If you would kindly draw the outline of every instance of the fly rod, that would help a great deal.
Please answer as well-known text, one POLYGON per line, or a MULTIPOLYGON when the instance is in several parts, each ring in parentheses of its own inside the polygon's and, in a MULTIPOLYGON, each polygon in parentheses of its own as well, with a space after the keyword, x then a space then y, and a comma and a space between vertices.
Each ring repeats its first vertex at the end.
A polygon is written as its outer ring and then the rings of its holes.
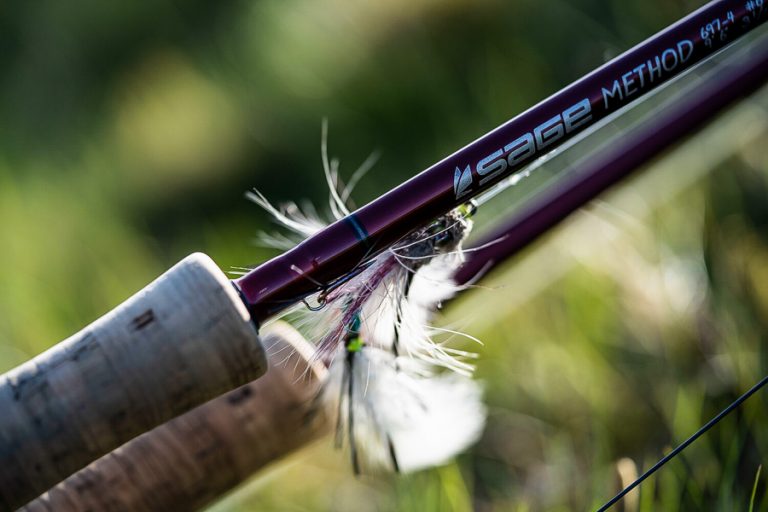
MULTIPOLYGON (((313 293, 326 290, 361 268, 360 264, 433 219, 486 190, 617 110, 635 101, 761 24, 765 20, 754 13, 750 1, 716 0, 702 8, 352 214, 341 219, 288 252, 269 261, 234 282, 237 291, 208 257, 191 256, 117 309, 70 338, 0 378, 0 458, 0 509, 15 509, 100 456, 140 434, 220 394, 252 381, 266 370, 266 358, 256 333, 258 325, 313 293)), ((599 186, 574 199, 586 203, 599 186)))
MULTIPOLYGON (((649 92, 740 37, 763 22, 765 16, 755 17, 749 3, 739 0, 717 0, 708 4, 523 113, 512 119, 394 189, 326 228, 289 251, 263 264, 235 282, 255 321, 261 322, 310 295, 330 286, 367 260, 417 228, 458 206, 524 168, 543 154, 551 151, 611 114, 642 97, 649 92)), ((583 196, 581 205, 593 197, 583 196)))
POLYGON ((683 136, 698 129, 730 105, 756 91, 768 78, 768 40, 764 37, 761 44, 755 45, 750 54, 742 58, 743 62, 729 64, 702 78, 703 84, 698 86, 692 97, 647 120, 621 137, 621 143, 611 145, 596 155, 590 155, 574 166, 573 170, 476 242, 477 249, 467 255, 467 260, 455 275, 458 283, 468 283, 500 262, 512 257, 573 212, 614 184, 626 177, 660 153, 677 143, 683 136))
MULTIPOLYGON (((79 510, 82 503, 104 507, 109 503, 151 511, 176 510, 194 510, 229 491, 267 463, 307 444, 330 430, 329 410, 313 409, 313 390, 319 390, 318 382, 293 381, 290 389, 299 391, 300 400, 292 395, 286 403, 270 396, 282 396, 276 386, 284 385, 283 379, 259 379, 247 387, 256 391, 247 400, 239 398, 243 392, 232 392, 182 416, 126 444, 117 455, 109 454, 66 480, 24 509, 30 512, 41 510, 79 510), (129 479, 115 473, 120 458, 124 467, 141 468, 144 458, 157 450, 166 456, 152 458, 154 479, 129 479), (286 412, 277 420, 282 428, 274 428, 269 421, 259 422, 257 429, 252 422, 242 422, 246 410, 253 414, 285 406, 286 412), (202 438, 217 441, 198 457, 188 449, 202 438), (265 454, 263 445, 257 441, 263 436, 273 437, 272 449, 265 454), (223 460, 237 460, 236 470, 224 468, 214 462, 223 460), (118 481, 120 492, 117 496, 104 484, 118 481), (217 421, 212 425, 204 419, 215 412, 217 421), (185 471, 194 475, 194 485, 189 484, 191 477, 182 477, 185 471), (160 481, 164 492, 156 492, 160 481)), ((530 233, 545 232, 566 215, 582 198, 608 186, 615 178, 638 169, 684 138, 703 128, 723 109, 756 90, 768 80, 768 38, 763 38, 752 50, 701 78, 709 83, 658 116, 646 119, 615 143, 599 150, 573 167, 570 179, 519 213, 504 221, 494 230, 465 251, 467 260, 454 277, 459 285, 474 281, 482 271, 492 269, 535 239, 530 233)), ((265 343, 277 334, 287 341, 299 335, 282 328, 264 336, 265 343)), ((280 360, 282 356, 271 351, 272 360, 280 360)), ((280 375, 286 372, 285 366, 277 364, 280 375)), ((299 340, 291 342, 294 346, 302 344, 299 340)), ((312 357, 305 355, 305 365, 312 357)))

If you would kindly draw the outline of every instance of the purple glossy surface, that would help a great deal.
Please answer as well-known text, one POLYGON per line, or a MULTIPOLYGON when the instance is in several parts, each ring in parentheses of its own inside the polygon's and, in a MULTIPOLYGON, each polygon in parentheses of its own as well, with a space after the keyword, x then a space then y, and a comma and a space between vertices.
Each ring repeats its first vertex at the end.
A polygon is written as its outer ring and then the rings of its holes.
MULTIPOLYGON (((551 151, 581 131, 668 80, 760 24, 764 19, 752 19, 744 23, 747 2, 740 0, 718 0, 710 3, 472 143, 353 213, 370 237, 361 241, 349 221, 338 221, 291 250, 263 264, 235 282, 257 323, 262 321, 319 289, 318 283, 328 283, 350 271, 358 264, 424 224, 521 169, 543 153, 527 158, 494 179, 481 186, 474 180, 469 194, 457 200, 454 193, 454 170, 474 166, 479 160, 522 135, 529 132, 583 99, 589 99, 593 118, 545 148, 551 151), (692 52, 685 62, 666 75, 631 96, 607 105, 603 97, 603 87, 611 87, 614 81, 683 40, 691 41, 692 52), (704 28, 714 20, 726 20, 730 11, 736 21, 728 26, 721 41, 722 30, 711 35, 709 45, 702 37, 704 28)), ((537 231, 537 226, 529 226, 528 230, 537 231)), ((592 198, 584 196, 581 204, 592 198)))
POLYGON ((728 73, 720 80, 703 85, 696 94, 649 122, 645 123, 625 136, 616 144, 594 156, 582 166, 573 170, 570 179, 564 179, 553 188, 477 242, 475 247, 484 247, 467 255, 468 259, 456 275, 457 282, 463 284, 471 281, 515 254, 587 202, 693 132, 701 128, 729 105, 754 92, 768 81, 768 43, 764 41, 745 62, 730 68, 728 73))

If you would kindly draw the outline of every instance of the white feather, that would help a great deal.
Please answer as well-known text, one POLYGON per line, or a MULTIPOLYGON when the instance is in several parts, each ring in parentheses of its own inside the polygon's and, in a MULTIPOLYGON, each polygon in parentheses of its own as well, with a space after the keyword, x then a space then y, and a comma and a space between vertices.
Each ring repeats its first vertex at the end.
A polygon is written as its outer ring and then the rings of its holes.
MULTIPOLYGON (((426 378, 416 376, 400 367, 400 362, 389 352, 365 346, 360 352, 354 354, 355 362, 352 368, 352 432, 346 431, 360 470, 365 473, 389 472, 397 468, 402 472, 410 472, 446 463, 477 440, 482 433, 486 412, 481 400, 482 390, 478 383, 461 375, 447 373, 426 378), (394 460, 390 451, 390 440, 394 454, 394 460)), ((340 387, 345 363, 340 357, 332 367, 334 385, 327 396, 338 408, 338 397, 348 398, 340 387)), ((348 402, 342 404, 342 419, 349 430, 348 402)), ((407 365, 412 364, 413 360, 403 362, 407 365)))
MULTIPOLYGON (((470 378, 474 367, 466 361, 474 355, 434 341, 433 337, 440 334, 449 338, 455 331, 433 328, 429 324, 439 304, 453 296, 460 288, 451 278, 462 261, 461 241, 471 227, 471 221, 457 210, 437 220, 435 224, 402 240, 399 244, 373 258, 366 267, 337 283, 331 283, 312 300, 325 305, 320 311, 305 311, 297 320, 307 335, 318 343, 317 358, 330 367, 331 376, 322 393, 326 404, 338 409, 338 441, 347 438, 355 469, 367 473, 397 470, 412 471, 444 463, 464 450, 480 436, 485 420, 481 386, 470 378)), ((278 222, 302 238, 313 235, 325 226, 311 206, 300 209, 293 202, 277 209, 257 190, 247 196, 267 211, 278 222)), ((330 189, 329 205, 335 219, 349 212, 346 205, 351 187, 343 189, 338 174, 338 161, 327 159, 327 126, 324 122, 322 148, 324 173, 330 189)), ((284 249, 298 242, 282 235, 262 237, 284 249)), ((360 171, 349 181, 352 186, 361 175, 360 171)))

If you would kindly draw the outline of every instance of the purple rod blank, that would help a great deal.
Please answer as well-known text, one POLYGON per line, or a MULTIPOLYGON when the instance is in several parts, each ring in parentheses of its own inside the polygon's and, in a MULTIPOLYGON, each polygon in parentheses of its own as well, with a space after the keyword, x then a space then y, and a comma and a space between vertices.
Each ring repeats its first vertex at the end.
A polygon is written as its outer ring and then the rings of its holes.
POLYGON ((591 156, 582 164, 577 166, 556 184, 475 244, 478 249, 467 254, 468 259, 455 276, 456 282, 462 284, 470 282, 515 254, 593 198, 687 136, 702 128, 729 105, 751 94, 768 81, 768 38, 764 38, 743 62, 731 63, 708 83, 702 84, 694 94, 662 113, 644 122, 613 144, 591 156))
MULTIPOLYGON (((285 253, 261 265, 235 282, 255 321, 261 322, 345 275, 367 259, 385 249, 402 237, 522 169, 540 156, 554 149, 580 132, 679 74, 762 23, 768 15, 760 0, 715 0, 535 106, 346 217, 334 223, 285 253)), ((581 205, 593 197, 584 196, 581 205)))

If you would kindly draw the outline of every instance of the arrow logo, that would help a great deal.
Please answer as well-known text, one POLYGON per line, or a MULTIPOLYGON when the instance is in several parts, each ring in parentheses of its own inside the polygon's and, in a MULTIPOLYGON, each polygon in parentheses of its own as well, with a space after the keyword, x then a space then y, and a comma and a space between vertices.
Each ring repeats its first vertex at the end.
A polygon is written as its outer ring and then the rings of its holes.
POLYGON ((463 171, 458 167, 455 168, 454 179, 454 187, 455 195, 457 199, 461 197, 467 193, 472 184, 472 174, 469 164, 463 171))

